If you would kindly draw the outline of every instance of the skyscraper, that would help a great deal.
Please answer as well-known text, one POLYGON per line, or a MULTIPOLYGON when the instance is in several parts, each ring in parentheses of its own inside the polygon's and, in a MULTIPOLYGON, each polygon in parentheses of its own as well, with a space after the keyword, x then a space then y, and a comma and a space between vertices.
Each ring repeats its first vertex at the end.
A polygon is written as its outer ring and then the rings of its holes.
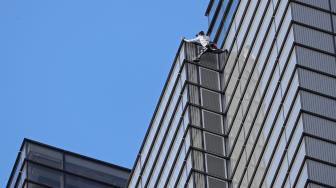
POLYGON ((227 174, 226 170, 227 160, 225 147, 223 109, 223 96, 220 90, 221 86, 220 80, 222 75, 219 70, 221 69, 226 52, 218 53, 205 53, 198 64, 192 61, 197 55, 200 49, 199 45, 191 43, 181 43, 172 68, 162 94, 160 101, 153 118, 140 154, 137 159, 135 168, 129 182, 129 187, 178 187, 191 186, 195 183, 202 187, 208 184, 211 186, 227 186, 227 174))
POLYGON ((227 51, 220 54, 206 53, 198 64, 192 61, 198 51, 198 46, 194 44, 182 43, 179 49, 130 177, 128 187, 254 187, 336 187, 336 117, 336 44, 335 40, 336 18, 336 0, 251 0, 247 1, 229 0, 211 0, 205 14, 209 20, 208 34, 222 49, 227 51))
POLYGON ((125 168, 80 155, 44 144, 31 140, 25 139, 22 144, 16 161, 6 187, 9 188, 120 188, 124 187, 129 175, 130 170, 125 168))

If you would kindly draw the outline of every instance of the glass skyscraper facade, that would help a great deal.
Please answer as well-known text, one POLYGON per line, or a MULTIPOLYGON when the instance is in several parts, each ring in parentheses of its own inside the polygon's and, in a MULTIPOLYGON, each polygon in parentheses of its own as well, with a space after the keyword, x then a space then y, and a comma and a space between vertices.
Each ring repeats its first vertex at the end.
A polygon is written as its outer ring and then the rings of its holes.
POLYGON ((192 187, 196 185, 204 187, 208 185, 211 187, 228 187, 227 162, 225 142, 224 116, 223 112, 224 102, 223 94, 220 89, 222 87, 220 82, 222 75, 219 70, 222 68, 227 52, 215 53, 205 53, 198 64, 193 62, 201 48, 198 44, 186 43, 182 42, 178 51, 163 92, 161 96, 159 104, 153 117, 140 153, 136 161, 136 165, 129 181, 128 187, 192 187))
POLYGON ((336 0, 211 0, 205 14, 209 20, 208 35, 225 51, 219 54, 213 53, 206 53, 198 64, 192 61, 200 49, 196 44, 182 43, 179 49, 138 156, 128 183, 129 188, 166 187, 273 187, 336 187, 336 47, 335 37, 336 21, 336 0))
POLYGON ((25 139, 21 147, 9 180, 6 187, 9 188, 124 188, 130 173, 130 170, 119 166, 100 161, 67 151, 44 144, 31 140, 25 139))

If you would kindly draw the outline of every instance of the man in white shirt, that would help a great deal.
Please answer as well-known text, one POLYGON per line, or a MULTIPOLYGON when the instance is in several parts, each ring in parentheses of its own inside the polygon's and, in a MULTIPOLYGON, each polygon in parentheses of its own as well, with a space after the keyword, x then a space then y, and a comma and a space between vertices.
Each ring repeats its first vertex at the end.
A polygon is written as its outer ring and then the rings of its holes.
POLYGON ((200 31, 196 36, 196 38, 188 40, 186 39, 182 39, 186 42, 196 42, 201 44, 203 48, 202 49, 198 56, 194 61, 199 61, 201 56, 206 52, 210 50, 212 50, 210 44, 210 40, 209 36, 205 35, 204 31, 200 31))

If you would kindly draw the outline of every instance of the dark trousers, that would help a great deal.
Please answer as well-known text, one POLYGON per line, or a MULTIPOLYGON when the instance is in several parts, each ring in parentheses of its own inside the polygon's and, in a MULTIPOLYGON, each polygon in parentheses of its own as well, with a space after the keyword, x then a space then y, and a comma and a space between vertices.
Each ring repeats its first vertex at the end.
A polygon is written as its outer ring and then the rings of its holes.
POLYGON ((209 44, 208 45, 202 48, 197 58, 197 59, 201 59, 199 58, 205 53, 211 51, 211 48, 209 44))

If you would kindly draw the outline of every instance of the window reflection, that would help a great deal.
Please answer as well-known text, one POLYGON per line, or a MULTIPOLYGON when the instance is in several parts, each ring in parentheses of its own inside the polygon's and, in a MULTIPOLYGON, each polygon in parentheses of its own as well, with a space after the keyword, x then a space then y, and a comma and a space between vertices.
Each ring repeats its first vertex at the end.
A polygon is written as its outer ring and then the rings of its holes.
MULTIPOLYGON (((222 18, 226 17, 225 16, 225 11, 226 11, 228 6, 229 0, 223 0, 223 2, 221 3, 219 12, 216 19, 213 28, 212 26, 212 31, 210 35, 211 39, 214 39, 217 32, 222 21, 222 18)), ((211 19, 210 20, 211 22, 211 19)))
POLYGON ((231 7, 227 10, 229 10, 225 16, 225 20, 221 26, 220 25, 219 31, 220 29, 220 33, 219 35, 215 41, 217 41, 218 45, 218 46, 222 47, 224 42, 224 39, 226 35, 228 30, 236 8, 237 8, 238 2, 238 0, 234 0, 229 2, 228 7, 231 7))

